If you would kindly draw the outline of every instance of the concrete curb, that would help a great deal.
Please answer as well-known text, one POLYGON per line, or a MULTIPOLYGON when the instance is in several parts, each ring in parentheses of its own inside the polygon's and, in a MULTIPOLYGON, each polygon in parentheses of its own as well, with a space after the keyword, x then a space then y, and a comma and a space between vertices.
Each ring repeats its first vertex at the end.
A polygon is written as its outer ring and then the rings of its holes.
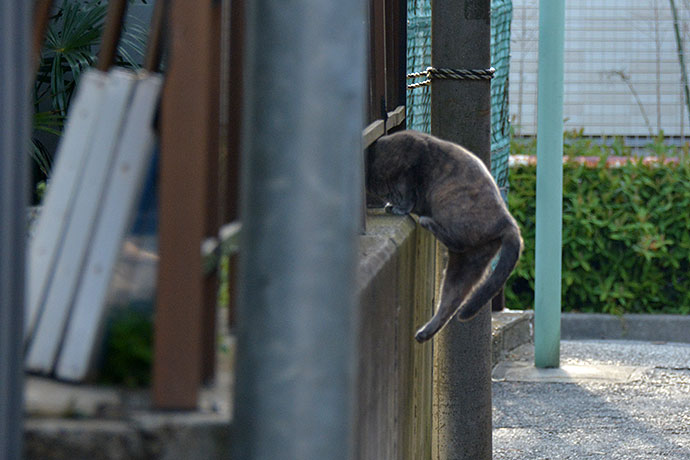
POLYGON ((533 319, 534 315, 532 311, 516 311, 507 310, 499 312, 492 312, 492 364, 495 365, 500 361, 511 351, 519 346, 533 341, 533 319))
POLYGON ((125 459, 129 460, 154 458, 168 460, 194 458, 220 459, 225 457, 229 451, 229 422, 224 416, 197 414, 141 414, 133 415, 129 420, 115 420, 93 419, 82 420, 58 419, 30 419, 25 424, 25 459, 83 459, 98 460, 125 459))
POLYGON ((603 314, 579 313, 563 313, 561 320, 561 337, 566 340, 587 339, 630 340, 690 343, 690 316, 680 315, 627 314, 622 316, 603 314))

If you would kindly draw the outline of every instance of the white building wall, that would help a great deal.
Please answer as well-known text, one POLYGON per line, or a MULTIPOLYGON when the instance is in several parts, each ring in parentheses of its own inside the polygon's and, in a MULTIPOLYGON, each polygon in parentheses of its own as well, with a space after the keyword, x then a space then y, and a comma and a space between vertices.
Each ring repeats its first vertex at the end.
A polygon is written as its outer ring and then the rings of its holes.
MULTIPOLYGON (((663 130, 666 136, 686 136, 690 133, 670 4, 670 0, 567 0, 566 5, 565 83, 564 115, 566 129, 584 129, 584 134, 595 136, 651 136, 663 130)), ((536 131, 538 22, 538 0, 513 0, 514 13, 511 40, 510 99, 511 116, 516 133, 520 135, 534 135, 536 131)), ((675 0, 680 19, 679 23, 687 61, 690 61, 690 0, 675 0)))

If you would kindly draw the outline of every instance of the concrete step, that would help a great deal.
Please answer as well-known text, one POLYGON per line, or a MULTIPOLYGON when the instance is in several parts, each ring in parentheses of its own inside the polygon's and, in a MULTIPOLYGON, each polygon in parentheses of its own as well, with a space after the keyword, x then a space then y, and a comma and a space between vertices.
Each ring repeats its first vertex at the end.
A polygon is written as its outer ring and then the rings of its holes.
MULTIPOLYGON (((87 385, 75 385, 39 377, 28 376, 26 386, 25 459, 105 459, 109 460, 154 458, 159 459, 226 458, 229 451, 230 402, 232 357, 234 348, 231 342, 230 351, 219 356, 219 368, 223 371, 215 384, 203 391, 200 400, 200 410, 186 413, 156 412, 148 410, 149 401, 145 391, 87 385)), ((492 313, 493 364, 495 364, 516 348, 532 341, 532 311, 506 311, 492 313)))
POLYGON ((534 315, 532 310, 525 311, 507 310, 492 313, 492 363, 494 366, 500 361, 504 359, 509 352, 522 345, 533 342, 533 319, 534 315))

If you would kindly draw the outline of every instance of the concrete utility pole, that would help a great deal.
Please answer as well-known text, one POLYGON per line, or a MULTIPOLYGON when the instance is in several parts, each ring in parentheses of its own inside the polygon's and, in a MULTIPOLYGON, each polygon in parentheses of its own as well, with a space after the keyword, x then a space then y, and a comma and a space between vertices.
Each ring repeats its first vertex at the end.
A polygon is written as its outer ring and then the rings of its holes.
MULTIPOLYGON (((487 460, 492 458, 491 352, 491 309, 487 305, 472 321, 465 323, 453 321, 437 335, 435 346, 434 381, 434 413, 435 458, 439 460, 487 460)), ((490 69, 490 0, 435 0, 432 4, 432 66, 436 68, 465 69, 490 69)), ((431 115, 432 133, 438 137, 458 143, 471 150, 490 167, 490 80, 432 80, 431 115)))
POLYGON ((357 240, 363 182, 360 165, 365 93, 365 42, 367 35, 364 3, 360 0, 346 1, 294 0, 288 9, 280 0, 247 1, 244 134, 243 138, 242 235, 238 310, 236 407, 233 430, 234 458, 257 459, 343 460, 351 458, 356 354, 356 323, 355 276, 357 240))
POLYGON ((28 166, 27 162, 30 137, 30 110, 29 91, 31 79, 31 2, 20 0, 0 1, 0 106, 0 367, 0 457, 4 460, 19 460, 22 455, 23 421, 23 361, 22 357, 24 309, 26 219, 28 166))

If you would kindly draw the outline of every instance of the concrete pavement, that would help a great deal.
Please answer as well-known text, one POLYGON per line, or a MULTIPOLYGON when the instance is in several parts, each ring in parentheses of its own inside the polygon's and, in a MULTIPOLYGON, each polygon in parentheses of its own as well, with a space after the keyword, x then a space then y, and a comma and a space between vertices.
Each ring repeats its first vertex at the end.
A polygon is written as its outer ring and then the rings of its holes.
POLYGON ((533 368, 533 345, 524 345, 509 353, 506 359, 494 368, 493 396, 494 414, 493 442, 494 460, 636 459, 643 460, 667 459, 690 460, 690 343, 578 340, 561 342, 561 369, 541 371, 533 368))

